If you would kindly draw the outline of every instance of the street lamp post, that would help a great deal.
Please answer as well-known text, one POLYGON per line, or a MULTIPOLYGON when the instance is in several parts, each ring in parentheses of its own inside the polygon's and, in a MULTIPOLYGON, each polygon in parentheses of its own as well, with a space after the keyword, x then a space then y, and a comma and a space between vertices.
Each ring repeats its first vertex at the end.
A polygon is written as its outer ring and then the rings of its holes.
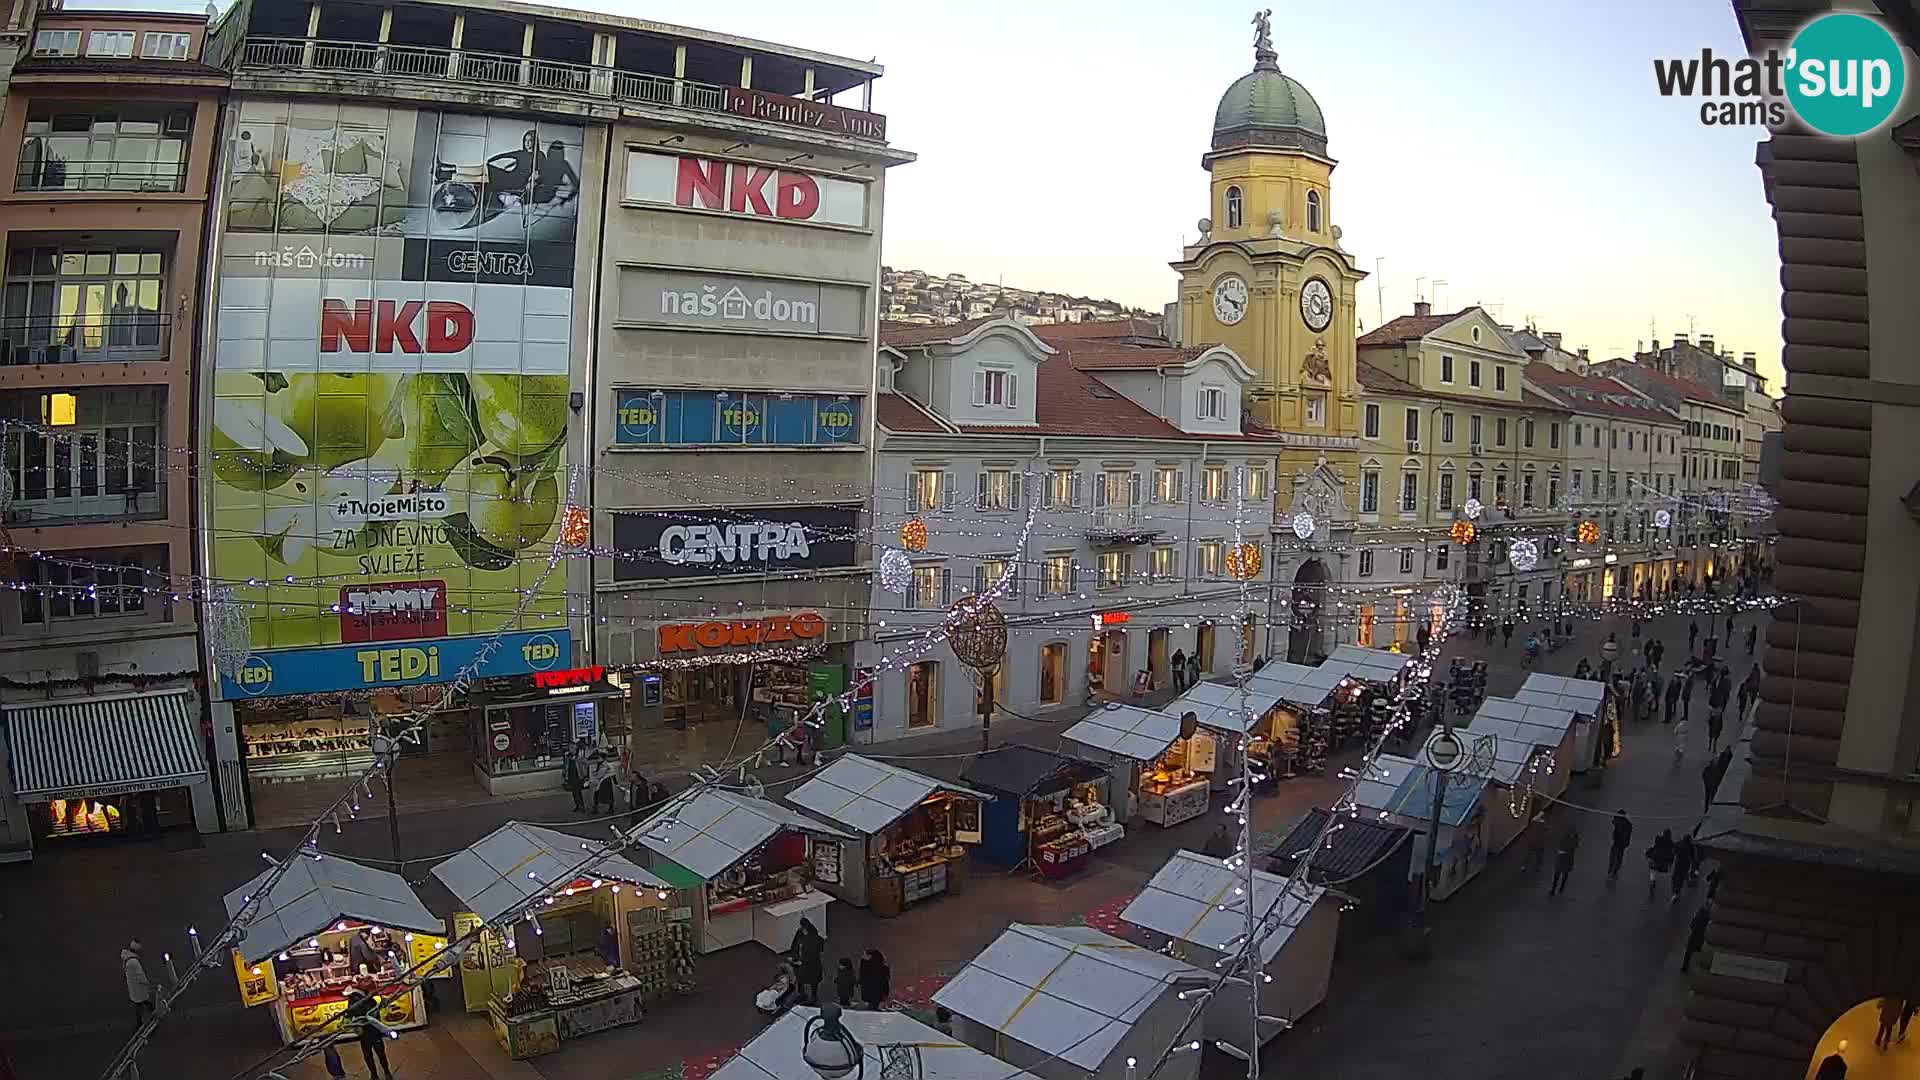
MULTIPOLYGON (((805 1023, 802 1036, 802 1060, 823 1080, 844 1080, 851 1075, 856 1080, 864 1080, 865 1049, 842 1022, 842 1009, 838 1004, 830 1002, 821 1006, 819 1013, 805 1023)), ((874 1048, 882 1066, 879 1080, 922 1080, 924 1069, 918 1044, 884 1044, 874 1048)))

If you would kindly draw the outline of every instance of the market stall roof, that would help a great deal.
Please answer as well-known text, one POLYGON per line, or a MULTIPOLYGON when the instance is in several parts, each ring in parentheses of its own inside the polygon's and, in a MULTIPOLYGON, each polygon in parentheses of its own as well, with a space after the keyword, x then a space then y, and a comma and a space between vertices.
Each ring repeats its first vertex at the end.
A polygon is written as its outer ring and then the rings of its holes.
POLYGON ((1177 715, 1120 704, 1108 704, 1065 730, 1061 739, 1142 762, 1151 762, 1165 753, 1180 736, 1181 722, 1177 715))
MULTIPOLYGON (((444 934, 445 924, 430 913, 399 874, 370 867, 329 854, 318 859, 298 857, 255 909, 239 947, 244 962, 253 963, 280 952, 341 919, 424 933, 444 934)), ((233 918, 273 871, 267 870, 225 896, 224 902, 229 918, 233 918)))
POLYGON ((13 771, 15 796, 24 802, 79 798, 136 789, 161 789, 192 784, 208 777, 192 691, 172 691, 8 704, 3 707, 13 771))
POLYGON ((1023 1044, 1087 1070, 1098 1070, 1132 1026, 1170 987, 1208 979, 1197 967, 1086 927, 1014 924, 933 995, 933 1002, 1023 1044))
POLYGON ((1541 746, 1556 747, 1573 728, 1576 720, 1574 712, 1568 708, 1551 706, 1504 698, 1487 698, 1481 705, 1468 725, 1472 729, 1477 729, 1486 720, 1498 720, 1527 729, 1534 729, 1534 738, 1541 746))
POLYGON ((704 788, 692 793, 683 793, 643 822, 635 836, 639 844, 710 882, 783 831, 789 830, 852 840, 848 833, 768 800, 716 788, 704 788))
POLYGON ((994 796, 962 785, 938 780, 916 772, 854 754, 848 754, 837 759, 822 772, 786 796, 787 801, 828 820, 871 836, 893 824, 931 795, 941 791, 988 801, 994 796))
POLYGON ((1274 695, 1278 699, 1304 708, 1322 705, 1351 673, 1347 666, 1330 659, 1317 667, 1308 667, 1288 662, 1269 663, 1249 679, 1249 685, 1274 695))
POLYGON ((1204 682, 1197 684, 1164 708, 1164 712, 1179 717, 1190 711, 1196 714, 1198 724, 1212 730, 1232 734, 1244 734, 1283 699, 1272 687, 1250 680, 1243 687, 1232 683, 1204 682))
MULTIPOLYGON (((1143 928, 1222 953, 1232 951, 1232 944, 1246 932, 1246 912, 1219 910, 1245 882, 1243 873, 1227 868, 1220 859, 1178 849, 1120 915, 1123 920, 1143 928)), ((1303 883, 1290 890, 1287 878, 1255 870, 1253 911, 1267 919, 1272 931, 1261 941, 1261 964, 1271 962, 1326 891, 1322 887, 1303 883)))
POLYGON ((1598 717, 1604 699, 1605 688, 1602 682, 1540 673, 1530 674, 1519 691, 1513 695, 1513 700, 1523 703, 1565 709, 1585 717, 1598 717))
MULTIPOLYGON (((1390 853, 1413 835, 1412 830, 1396 823, 1377 820, 1367 815, 1350 816, 1343 814, 1338 825, 1315 852, 1309 874, 1312 879, 1342 882, 1358 877, 1385 860, 1390 853)), ((1289 863, 1295 861, 1313 845, 1333 813, 1325 808, 1312 808, 1287 834, 1270 854, 1272 858, 1289 863)))
POLYGON ((551 889, 580 877, 609 879, 652 888, 670 888, 669 883, 620 854, 607 854, 584 868, 576 869, 596 842, 555 830, 519 822, 510 822, 433 868, 432 875, 471 911, 490 922, 551 889))
MULTIPOLYGON (((841 1023, 862 1047, 868 1077, 887 1075, 880 1047, 892 1045, 910 1045, 916 1048, 919 1080, 1037 1080, 1034 1076, 925 1025, 902 1012, 847 1009, 841 1013, 841 1023)), ((806 1024, 820 1012, 814 1007, 795 1006, 766 1028, 710 1076, 712 1080, 798 1080, 816 1075, 802 1057, 806 1024)))
MULTIPOLYGON (((1355 800, 1363 808, 1424 820, 1431 819, 1434 793, 1434 771, 1414 760, 1394 755, 1382 755, 1375 761, 1376 767, 1356 783, 1355 800)), ((1480 800, 1487 781, 1485 777, 1454 773, 1448 781, 1443 804, 1442 824, 1456 827, 1465 823, 1480 800)))
POLYGON ((975 756, 967 764, 961 775, 961 780, 971 786, 996 794, 1022 798, 1032 794, 1049 794, 1083 780, 1095 779, 1108 774, 1106 767, 1026 746, 1009 744, 975 756))
MULTIPOLYGON (((1484 767, 1468 766, 1487 779, 1511 787, 1517 785, 1528 764, 1540 750, 1540 738, 1548 736, 1548 731, 1498 718, 1476 718, 1476 722, 1469 728, 1462 730, 1471 760, 1482 753, 1478 745, 1479 740, 1486 739, 1492 742, 1491 754, 1484 767)), ((1557 738, 1552 745, 1558 745, 1557 738)))
POLYGON ((1412 660, 1410 655, 1382 649, 1370 648, 1352 644, 1342 644, 1335 647, 1325 663, 1345 666, 1354 676, 1376 682, 1386 682, 1398 677, 1412 660))

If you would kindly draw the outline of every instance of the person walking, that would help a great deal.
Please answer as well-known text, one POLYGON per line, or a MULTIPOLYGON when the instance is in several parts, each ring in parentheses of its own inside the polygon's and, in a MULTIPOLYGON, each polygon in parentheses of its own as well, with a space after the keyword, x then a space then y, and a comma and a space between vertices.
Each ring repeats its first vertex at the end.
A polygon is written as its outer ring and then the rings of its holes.
POLYGON ((1188 667, 1187 684, 1190 688, 1199 682, 1201 671, 1201 665, 1198 650, 1188 656, 1187 663, 1188 667))
POLYGON ((347 1074, 344 1065, 333 1043, 329 1042, 322 1047, 323 1066, 331 1080, 344 1080, 347 1074))
POLYGON ((374 1023, 381 1001, 358 988, 348 991, 345 1013, 348 1026, 357 1030, 359 1042, 370 1080, 378 1080, 383 1072, 386 1080, 392 1080, 392 1069, 387 1057, 385 1043, 388 1036, 374 1023))
POLYGON ((795 971, 800 1003, 817 1005, 819 986, 824 976, 823 959, 824 940, 811 920, 803 917, 790 946, 789 954, 795 971))
POLYGON ((584 798, 586 778, 581 759, 580 747, 576 746, 568 752, 563 761, 563 786, 571 795, 574 813, 586 813, 584 798))
POLYGON ((153 1013, 153 987, 142 959, 144 944, 137 938, 132 938, 121 951, 120 958, 127 996, 131 1005, 136 1029, 153 1013))
POLYGON ((1660 878, 1670 872, 1675 858, 1675 847, 1670 828, 1661 832, 1645 853, 1649 868, 1647 892, 1648 899, 1652 898, 1660 878))
POLYGON ((1425 654, 1429 647, 1431 639, 1431 631, 1430 626, 1423 622, 1420 627, 1417 634, 1417 642, 1418 648, 1421 654, 1425 654))
POLYGON ((1878 1016, 1878 1026, 1875 1038, 1875 1046, 1884 1051, 1890 1047, 1903 1007, 1903 998, 1887 994, 1879 999, 1878 1016))
POLYGON ((1757 642, 1757 634, 1758 628, 1757 623, 1749 626, 1746 632, 1745 639, 1745 646, 1747 655, 1752 656, 1755 654, 1757 642))
POLYGON ((1726 770, 1730 766, 1732 751, 1730 747, 1721 750, 1719 754, 1710 759, 1702 768, 1703 794, 1703 815, 1711 810, 1712 802, 1726 770))
POLYGON ((838 962, 835 973, 834 984, 838 1005, 844 1009, 851 1007, 858 984, 858 976, 851 957, 841 957, 838 962))
POLYGON ((615 782, 612 767, 606 755, 601 752, 596 752, 591 759, 590 776, 594 793, 593 800, 593 814, 611 816, 615 809, 615 782))
POLYGON ((1672 724, 1674 720, 1674 715, 1682 693, 1683 681, 1677 672, 1667 682, 1664 695, 1665 705, 1663 724, 1672 724))
POLYGON ((1501 627, 1501 631, 1503 639, 1503 648, 1510 647, 1515 627, 1511 617, 1507 617, 1502 623, 1501 627))
POLYGON ((1682 716, 1674 726, 1673 731, 1673 753, 1676 764, 1684 758, 1686 752, 1689 733, 1689 721, 1683 709, 1682 716))
POLYGON ((1695 849, 1691 835, 1682 835, 1674 845, 1674 860, 1671 877, 1672 901, 1677 902, 1679 895, 1691 877, 1694 870, 1695 849))
POLYGON ((1600 652, 1604 666, 1610 667, 1613 661, 1617 659, 1619 652, 1619 646, 1616 633, 1610 631, 1601 645, 1600 652))
POLYGON ((644 809, 650 801, 651 785, 645 776, 637 769, 629 770, 627 796, 629 804, 629 811, 627 817, 627 825, 629 829, 637 827, 641 822, 644 809))
POLYGON ((1579 843, 1579 836, 1575 827, 1570 824, 1562 835, 1556 851, 1554 870, 1550 886, 1549 895, 1563 894, 1574 863, 1579 843))
POLYGON ((1689 626, 1689 653, 1691 654, 1695 650, 1700 631, 1697 620, 1692 620, 1689 626))
POLYGON ((1735 617, 1734 613, 1730 611, 1727 616, 1726 621, 1726 638, 1730 647, 1734 638, 1735 626, 1735 617))
POLYGON ((890 982, 891 976, 890 968, 883 954, 876 948, 869 948, 864 955, 860 964, 859 979, 862 1000, 870 1010, 878 1010, 883 1002, 890 996, 891 990, 890 982))
POLYGON ((1647 650, 1650 665, 1657 670, 1661 665, 1664 654, 1664 644, 1661 639, 1655 638, 1648 643, 1647 650))
POLYGON ((1692 958, 1704 945, 1708 926, 1710 922, 1712 905, 1710 901, 1702 904, 1691 920, 1680 969, 1683 973, 1689 971, 1692 958))
POLYGON ((1708 749, 1710 754, 1717 752, 1719 740, 1723 729, 1726 707, 1731 696, 1732 682, 1730 675, 1719 680, 1709 693, 1708 740, 1708 749))
POLYGON ((1902 996, 1902 1009, 1897 1036, 1897 1041, 1902 1043, 1906 1042, 1909 1025, 1916 1013, 1920 1011, 1920 997, 1910 992, 1902 996))
POLYGON ((1176 694, 1184 692, 1186 688, 1186 657, 1183 650, 1176 650, 1171 659, 1170 663, 1171 677, 1176 694))
POLYGON ((1814 1076, 1814 1080, 1846 1080, 1848 1068, 1844 1055, 1848 1045, 1847 1040, 1842 1040, 1837 1044, 1836 1051, 1823 1060, 1814 1076))
POLYGON ((1739 692, 1739 711, 1743 718, 1757 699, 1760 685, 1760 671, 1757 664, 1749 669, 1749 673, 1742 681, 1739 692))
POLYGON ((1612 835, 1608 861, 1607 879, 1612 880, 1617 878, 1626 852, 1631 842, 1634 828, 1630 819, 1623 808, 1616 812, 1612 820, 1612 835))

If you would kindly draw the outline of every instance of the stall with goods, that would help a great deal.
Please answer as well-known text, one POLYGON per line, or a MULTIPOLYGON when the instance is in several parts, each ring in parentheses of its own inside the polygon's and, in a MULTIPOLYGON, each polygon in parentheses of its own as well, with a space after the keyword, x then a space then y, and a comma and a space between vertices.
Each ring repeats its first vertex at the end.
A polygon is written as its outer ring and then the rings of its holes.
MULTIPOLYGON (((1326 998, 1341 915, 1341 902, 1323 887, 1255 871, 1251 908, 1261 927, 1258 938, 1261 973, 1257 1014, 1287 1022, 1261 1025, 1259 1042, 1266 1042, 1322 1002, 1326 998)), ((1124 921, 1167 938, 1167 954, 1208 971, 1236 952, 1247 931, 1247 912, 1240 907, 1247 882, 1244 870, 1229 869, 1221 859, 1177 850, 1121 914, 1124 921)), ((1209 998, 1204 1019, 1206 1037, 1247 1050, 1246 1037, 1254 1011, 1245 984, 1227 984, 1209 998)))
POLYGON ((777 953, 786 953, 803 917, 824 935, 827 931, 826 908, 833 898, 814 888, 814 883, 837 884, 844 878, 840 843, 853 838, 848 833, 763 798, 704 787, 673 799, 644 822, 634 835, 655 856, 652 872, 691 894, 691 916, 700 950, 705 954, 756 940, 777 953))
POLYGON ((1412 902, 1412 863, 1414 832, 1405 826, 1366 815, 1340 814, 1338 824, 1321 839, 1333 815, 1328 809, 1316 807, 1308 812, 1269 854, 1272 872, 1289 877, 1307 851, 1315 852, 1304 880, 1338 889, 1351 906, 1342 913, 1339 934, 1342 939, 1356 938, 1401 925, 1401 918, 1412 902))
POLYGON ((1435 877, 1429 896, 1443 900, 1485 868, 1488 852, 1487 778, 1460 772, 1442 776, 1434 769, 1408 758, 1385 754, 1376 758, 1374 770, 1356 781, 1354 799, 1364 815, 1403 825, 1419 834, 1409 871, 1415 880, 1426 876, 1437 783, 1444 783, 1436 849, 1435 877))
POLYGON ((1215 767, 1209 777, 1212 791, 1225 791, 1242 772, 1242 756, 1250 744, 1259 746, 1260 771, 1271 781, 1274 777, 1272 748, 1276 723, 1280 717, 1281 698, 1270 685, 1248 681, 1242 684, 1206 682, 1196 684, 1161 711, 1180 718, 1192 713, 1196 724, 1216 735, 1215 767))
POLYGON ((1051 1080, 1126 1080, 1147 1063, 1158 1062, 1155 1080, 1196 1080, 1201 1054, 1163 1054, 1185 1035, 1194 1004, 1182 997, 1183 992, 1212 985, 1210 974, 1191 964, 1086 927, 1014 924, 933 995, 933 1002, 954 1015, 954 1037, 976 1049, 1051 1080))
POLYGON ((1031 1073, 1023 1072, 899 1011, 840 1010, 830 1031, 820 1008, 795 1006, 784 1013, 711 1075, 711 1080, 807 1080, 825 1074, 804 1056, 811 1044, 819 1057, 823 1041, 845 1054, 839 1061, 847 1065, 844 1075, 861 1075, 878 1080, 904 1076, 934 1080, 1040 1080, 1031 1073))
POLYGON ((462 990, 469 1011, 487 1010, 497 1040, 510 1057, 521 1059, 553 1052, 564 1040, 641 1020, 647 1008, 694 991, 692 923, 685 903, 665 880, 617 853, 589 859, 597 842, 528 823, 510 822, 434 868, 433 875, 465 909, 454 916, 455 930, 490 925, 461 957, 462 990))
POLYGON ((1351 684, 1336 704, 1336 745, 1372 744, 1380 739, 1394 715, 1394 706, 1413 667, 1413 659, 1410 655, 1389 650, 1345 644, 1336 647, 1322 666, 1342 671, 1351 684))
MULTIPOLYGON (((401 876, 333 855, 297 859, 259 902, 232 957, 244 1006, 269 1006, 282 1042, 291 1043, 322 1030, 348 1009, 350 993, 365 993, 378 1001, 378 1020, 395 1031, 419 1028, 427 1022, 425 999, 420 987, 400 984, 401 974, 446 947, 445 924, 427 910, 401 876)), ((223 898, 229 918, 236 916, 273 873, 268 870, 223 898)))
POLYGON ((1583 773, 1619 753, 1619 730, 1617 704, 1602 682, 1533 672, 1513 696, 1515 702, 1571 711, 1576 718, 1570 764, 1572 772, 1583 773))
POLYGON ((1314 668, 1282 661, 1268 664, 1248 680, 1248 685, 1274 697, 1279 703, 1268 724, 1265 736, 1251 741, 1247 752, 1266 763, 1270 773, 1281 780, 1299 774, 1324 775, 1327 758, 1336 748, 1336 719, 1351 716, 1352 695, 1358 684, 1349 679, 1345 669, 1329 662, 1314 668))
POLYGON ((1111 703, 1068 728, 1062 735, 1062 749, 1074 756, 1108 767, 1120 792, 1114 796, 1120 822, 1129 823, 1136 817, 1167 827, 1205 814, 1210 800, 1210 777, 1215 770, 1218 738, 1212 730, 1168 713, 1111 703))
POLYGON ((1084 868, 1092 852, 1124 836, 1125 828, 1114 820, 1108 804, 1110 777, 1106 767, 1023 746, 1009 745, 972 757, 960 776, 965 785, 993 796, 983 811, 980 853, 995 864, 1015 868, 1029 864, 1044 877, 1065 877, 1084 868))
MULTIPOLYGON (((992 795, 861 756, 848 753, 787 796, 788 802, 847 830, 853 837, 840 842, 838 882, 820 882, 823 891, 884 916, 895 916, 906 906, 964 886, 968 846, 982 839, 982 808, 992 795)), ((817 852, 829 842, 816 841, 817 852)))

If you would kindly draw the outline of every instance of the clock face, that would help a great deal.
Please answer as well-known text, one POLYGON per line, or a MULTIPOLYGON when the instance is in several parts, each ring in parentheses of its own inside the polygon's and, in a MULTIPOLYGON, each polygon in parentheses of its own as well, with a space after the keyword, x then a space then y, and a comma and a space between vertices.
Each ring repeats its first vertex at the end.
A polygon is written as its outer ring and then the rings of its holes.
POLYGON ((1308 280, 1301 289, 1300 299, 1302 316, 1309 329, 1315 332, 1323 331, 1330 323, 1333 312, 1333 303, 1329 286, 1323 278, 1315 277, 1308 280))
POLYGON ((1216 281, 1213 291, 1213 308, 1217 319, 1224 324, 1231 325, 1239 323, 1247 313, 1248 289, 1243 279, 1233 275, 1226 275, 1216 281))

